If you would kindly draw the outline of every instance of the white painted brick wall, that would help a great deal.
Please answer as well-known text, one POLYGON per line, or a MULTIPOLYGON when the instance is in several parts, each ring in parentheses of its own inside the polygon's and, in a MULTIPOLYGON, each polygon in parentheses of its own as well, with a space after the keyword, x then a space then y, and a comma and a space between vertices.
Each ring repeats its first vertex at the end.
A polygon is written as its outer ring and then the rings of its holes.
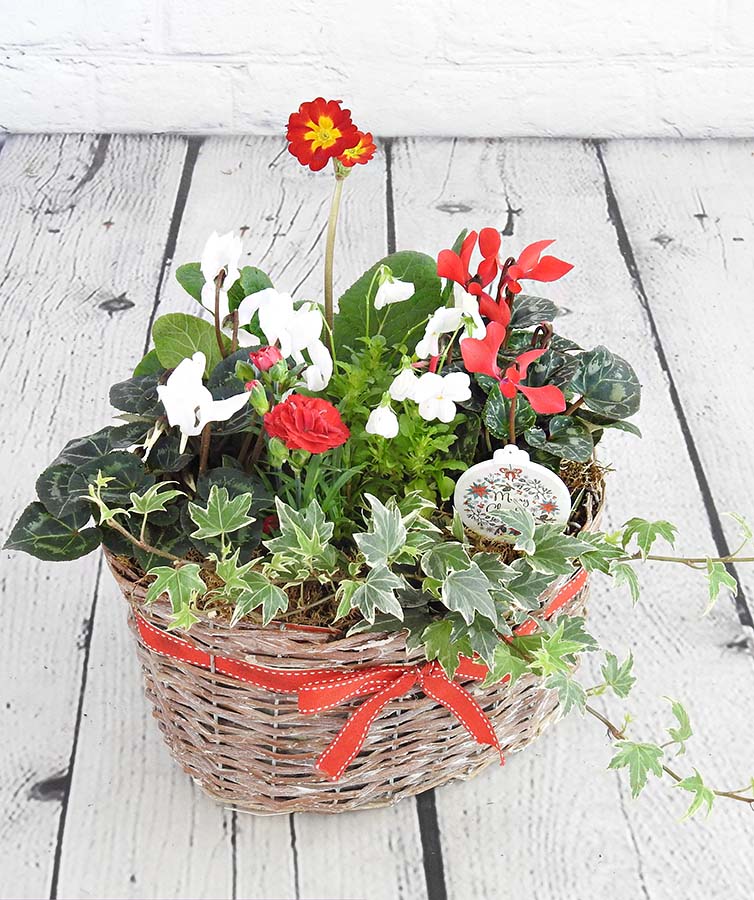
POLYGON ((319 94, 346 99, 359 124, 379 134, 616 136, 665 135, 702 136, 754 134, 754 0, 404 0, 257 0, 0 0, 0 129, 15 131, 49 130, 230 132, 279 133, 292 107, 319 94))

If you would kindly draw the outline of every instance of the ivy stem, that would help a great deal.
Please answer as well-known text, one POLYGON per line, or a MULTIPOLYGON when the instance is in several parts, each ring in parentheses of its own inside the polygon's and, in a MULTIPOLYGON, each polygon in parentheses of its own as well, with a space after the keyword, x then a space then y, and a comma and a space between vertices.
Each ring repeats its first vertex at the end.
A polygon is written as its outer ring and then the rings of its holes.
POLYGON ((656 555, 650 554, 643 558, 639 551, 633 555, 628 555, 623 558, 619 558, 615 561, 636 561, 644 559, 655 561, 660 561, 675 562, 689 566, 693 568, 704 565, 708 562, 732 563, 733 562, 754 563, 754 557, 743 557, 733 554, 722 557, 689 557, 656 555))
POLYGON ((508 444, 515 444, 516 440, 515 421, 517 398, 517 393, 514 394, 510 401, 510 404, 508 420, 509 427, 508 444))
POLYGON ((335 186, 332 197, 327 230, 324 275, 325 319, 330 329, 333 329, 334 319, 333 286, 333 261, 337 224, 344 180, 344 176, 336 173, 335 178, 335 186))
POLYGON ((200 452, 199 475, 203 475, 207 469, 211 438, 211 423, 207 423, 202 430, 201 435, 200 452))
POLYGON ((585 397, 581 396, 576 400, 569 405, 567 407, 562 415, 569 416, 583 405, 585 401, 585 397))
MULTIPOLYGON (((607 730, 611 738, 615 740, 626 740, 626 732, 618 727, 592 706, 586 703, 585 710, 603 724, 607 730)), ((715 796, 724 797, 746 803, 754 810, 754 797, 747 797, 741 792, 722 790, 713 790, 715 796)), ((672 780, 678 783, 684 780, 679 774, 667 766, 663 764, 662 769, 672 780)))
POLYGON ((172 554, 168 552, 152 546, 144 541, 133 536, 130 532, 114 519, 109 519, 106 524, 120 534, 135 546, 148 553, 176 562, 187 563, 188 561, 172 554))
POLYGON ((215 278, 214 322, 216 340, 222 357, 223 358, 227 357, 227 353, 224 340, 221 329, 220 314, 220 295, 225 276, 225 271, 221 270, 215 278))

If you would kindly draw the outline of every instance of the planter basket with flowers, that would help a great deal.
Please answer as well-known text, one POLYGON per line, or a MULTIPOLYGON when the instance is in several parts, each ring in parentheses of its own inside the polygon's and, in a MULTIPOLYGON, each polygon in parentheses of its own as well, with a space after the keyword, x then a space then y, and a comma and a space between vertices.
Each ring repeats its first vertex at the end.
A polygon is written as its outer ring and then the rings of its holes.
MULTIPOLYGON (((507 258, 497 229, 464 232, 435 258, 404 250, 377 262, 334 303, 332 277, 338 207, 346 178, 376 153, 371 134, 359 132, 339 103, 318 98, 290 115, 288 149, 314 171, 333 165, 335 186, 326 242, 324 304, 280 293, 261 269, 240 265, 241 240, 232 234, 210 236, 200 260, 177 269, 178 281, 203 309, 200 317, 168 312, 153 325, 153 348, 109 397, 122 422, 69 443, 37 480, 38 499, 23 512, 5 546, 51 560, 74 559, 100 546, 123 593, 155 716, 173 755, 213 798, 252 812, 335 811, 386 804, 480 770, 531 742, 552 720, 574 708, 600 718, 617 745, 611 766, 627 769, 636 795, 651 775, 668 777, 691 795, 691 813, 723 794, 751 804, 752 792, 713 791, 696 771, 681 776, 667 765, 668 745, 683 747, 691 732, 685 709, 674 701, 671 740, 664 745, 638 741, 589 705, 589 694, 608 691, 625 698, 633 684, 632 662, 604 653, 603 682, 586 691, 574 676, 581 653, 601 651, 584 622, 588 579, 595 571, 639 592, 633 563, 651 557, 654 541, 675 542, 674 526, 633 518, 615 535, 599 531, 605 481, 594 450, 607 427, 639 434, 629 419, 639 410, 640 384, 630 364, 603 346, 585 350, 554 331, 556 305, 523 289, 565 276, 572 266, 546 252, 553 241, 540 241, 507 258)), ((666 560, 705 568, 712 602, 724 587, 735 587, 723 560, 662 556, 666 560)))

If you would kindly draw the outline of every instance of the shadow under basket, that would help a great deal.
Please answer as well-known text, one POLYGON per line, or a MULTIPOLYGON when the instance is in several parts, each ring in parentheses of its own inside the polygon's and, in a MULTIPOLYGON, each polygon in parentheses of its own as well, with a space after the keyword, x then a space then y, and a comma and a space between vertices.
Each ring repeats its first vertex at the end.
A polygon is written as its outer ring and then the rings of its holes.
MULTIPOLYGON (((137 653, 144 673, 146 694, 172 756, 209 796, 228 806, 256 814, 280 814, 300 811, 335 812, 388 805, 456 779, 468 779, 500 758, 496 749, 477 743, 452 713, 416 687, 399 699, 390 701, 369 727, 362 750, 335 783, 314 768, 317 758, 329 746, 363 698, 346 701, 331 709, 311 714, 300 713, 295 694, 278 693, 156 652, 144 643, 136 623, 137 614, 157 629, 166 630, 171 610, 164 598, 145 607, 145 587, 126 563, 106 552, 107 562, 129 605, 129 624, 137 642, 137 653)), ((412 665, 425 661, 421 651, 407 651, 403 634, 364 634, 347 637, 332 630, 271 624, 266 627, 241 622, 232 628, 225 622, 202 617, 182 639, 204 653, 277 669, 342 669, 345 674, 377 665, 412 665)), ((530 744, 559 713, 556 692, 544 688, 542 678, 525 674, 512 687, 501 683, 483 689, 479 680, 456 680, 476 701, 492 723, 505 756, 530 744)), ((561 609, 564 614, 583 615, 589 587, 587 582, 561 609)), ((560 585, 555 585, 542 595, 545 603, 560 585)))

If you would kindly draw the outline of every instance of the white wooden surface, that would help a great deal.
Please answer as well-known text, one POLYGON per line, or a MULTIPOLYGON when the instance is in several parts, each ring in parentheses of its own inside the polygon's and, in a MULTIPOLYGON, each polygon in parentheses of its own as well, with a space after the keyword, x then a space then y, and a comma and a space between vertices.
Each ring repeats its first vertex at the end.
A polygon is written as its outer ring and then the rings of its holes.
MULTIPOLYGON (((754 880, 754 820, 747 810, 721 803, 712 819, 677 825, 683 801, 658 784, 634 803, 620 777, 604 770, 610 747, 593 723, 570 717, 504 768, 393 809, 331 817, 255 818, 222 810, 203 797, 171 762, 146 709, 118 595, 95 557, 61 567, 3 554, 2 585, 7 636, 0 659, 2 748, 0 759, 0 897, 121 898, 423 898, 592 897, 608 890, 612 898, 746 897, 754 880)), ((436 254, 464 226, 504 225, 511 253, 539 237, 558 237, 558 252, 578 267, 548 294, 572 310, 562 325, 577 341, 606 344, 633 360, 646 387, 640 420, 645 440, 611 434, 603 454, 618 470, 610 482, 609 525, 633 515, 666 516, 681 526, 683 546, 694 550, 723 544, 719 513, 733 508, 754 517, 750 451, 753 234, 749 206, 754 180, 754 143, 459 141, 399 141, 348 182, 340 235, 337 279, 344 287, 394 242, 436 254), (739 420, 739 439, 715 443, 718 426, 739 420), (725 380, 702 378, 731 347, 725 380)), ((2 462, 11 477, 1 504, 4 530, 33 493, 34 478, 68 436, 94 430, 107 420, 107 386, 127 372, 138 357, 154 313, 189 306, 172 279, 170 262, 196 259, 208 230, 246 227, 249 261, 263 265, 281 287, 312 296, 319 290, 319 242, 331 181, 298 169, 273 138, 81 137, 9 137, 0 155, 0 300, 4 317, 2 462)), ((633 648, 640 684, 629 708, 644 707, 636 732, 654 738, 670 723, 664 694, 685 699, 697 730, 688 759, 721 785, 743 784, 752 773, 754 675, 738 612, 729 601, 703 620, 704 586, 692 572, 657 567, 643 570, 644 600, 636 611, 622 594, 595 583, 591 628, 619 653, 633 648)), ((743 572, 746 600, 754 597, 754 577, 743 572)))

